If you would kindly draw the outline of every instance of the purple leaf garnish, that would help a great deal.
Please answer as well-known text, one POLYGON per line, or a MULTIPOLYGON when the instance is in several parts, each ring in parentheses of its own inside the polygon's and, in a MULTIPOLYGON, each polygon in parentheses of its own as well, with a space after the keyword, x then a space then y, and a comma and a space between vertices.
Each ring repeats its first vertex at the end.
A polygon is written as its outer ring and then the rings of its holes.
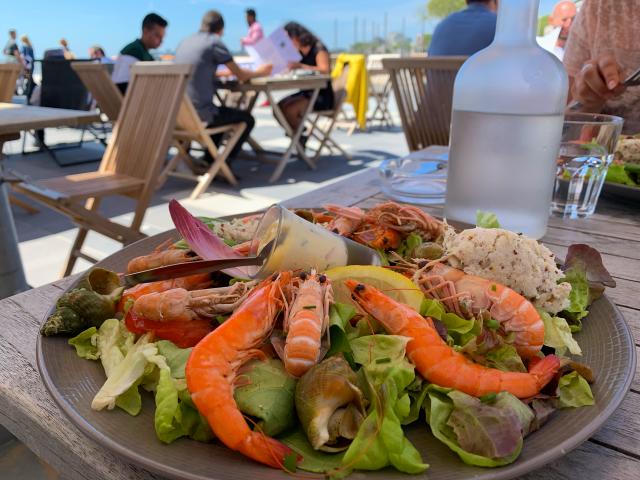
MULTIPOLYGON (((237 258, 244 258, 210 230, 202 221, 192 215, 176 200, 172 199, 169 204, 169 209, 172 220, 177 230, 193 251, 197 253, 200 257, 206 260, 211 260, 237 258)), ((245 279, 249 277, 246 267, 237 267, 223 270, 223 272, 231 276, 245 279)))

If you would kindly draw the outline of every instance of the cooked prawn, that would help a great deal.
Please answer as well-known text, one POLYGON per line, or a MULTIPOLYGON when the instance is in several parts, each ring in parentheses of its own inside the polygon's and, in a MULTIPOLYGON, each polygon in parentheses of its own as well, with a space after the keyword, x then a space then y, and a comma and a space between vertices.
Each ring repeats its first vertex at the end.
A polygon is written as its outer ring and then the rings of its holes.
POLYGON ((496 282, 476 276, 467 274, 462 271, 435 261, 428 269, 418 270, 414 276, 414 280, 427 296, 441 300, 449 311, 468 318, 472 315, 484 310, 488 311, 492 318, 499 322, 505 333, 514 332, 514 345, 522 358, 532 358, 541 350, 544 340, 544 324, 539 314, 530 301, 510 288, 496 282))
POLYGON ((328 222, 327 228, 340 235, 349 236, 357 230, 363 222, 366 212, 358 207, 349 207, 332 204, 326 204, 322 207, 335 215, 329 223, 328 222))
POLYGON ((217 315, 230 313, 240 305, 255 283, 249 282, 237 282, 233 286, 189 291, 179 287, 170 290, 145 294, 136 299, 132 307, 133 314, 144 319, 155 321, 190 321, 205 318, 212 318, 217 315))
POLYGON ((331 283, 325 275, 318 275, 314 270, 308 276, 305 272, 301 275, 300 284, 295 293, 295 297, 288 311, 284 321, 284 329, 287 334, 283 354, 284 365, 287 372, 296 377, 304 375, 313 365, 317 364, 320 358, 321 339, 326 331, 329 319, 329 304, 333 299, 331 283))
POLYGON ((386 331, 392 334, 407 336, 411 339, 407 345, 407 355, 422 376, 429 381, 438 385, 456 389, 471 395, 478 396, 505 391, 509 392, 519 398, 526 398, 536 395, 552 378, 560 367, 559 358, 550 354, 537 363, 531 362, 529 373, 515 372, 507 372, 483 366, 472 361, 448 345, 439 335, 430 318, 425 318, 409 307, 395 301, 371 286, 360 284, 354 280, 347 280, 345 283, 352 293, 352 298, 370 314, 382 324, 386 331))
POLYGON ((205 289, 211 285, 211 278, 210 274, 197 274, 168 280, 138 284, 124 291, 120 302, 118 310, 123 312, 129 301, 134 301, 140 297, 147 294, 166 291, 177 288, 181 288, 187 290, 194 290, 205 289))
POLYGON ((287 446, 257 430, 252 431, 247 424, 234 399, 234 385, 239 367, 252 358, 261 358, 265 355, 258 349, 273 329, 277 315, 283 305, 282 291, 290 281, 290 273, 281 273, 277 278, 267 280, 253 290, 247 298, 221 326, 209 334, 194 347, 186 365, 186 381, 192 399, 201 414, 205 416, 215 435, 229 448, 240 452, 250 458, 274 468, 282 468, 285 457, 292 452, 287 446))
POLYGON ((163 248, 165 244, 161 244, 150 254, 137 257, 128 262, 127 269, 127 273, 134 273, 163 266, 192 261, 201 260, 192 250, 176 248, 172 246, 168 248, 163 248))

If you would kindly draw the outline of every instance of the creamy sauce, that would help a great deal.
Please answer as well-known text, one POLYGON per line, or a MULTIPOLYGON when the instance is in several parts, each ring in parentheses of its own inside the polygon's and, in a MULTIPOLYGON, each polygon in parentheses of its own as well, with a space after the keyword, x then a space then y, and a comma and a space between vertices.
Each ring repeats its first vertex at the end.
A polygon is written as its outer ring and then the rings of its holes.
MULTIPOLYGON (((283 223, 279 241, 274 250, 267 260, 263 268, 264 272, 272 272, 286 270, 294 270, 314 268, 320 272, 335 266, 342 266, 347 264, 348 256, 347 246, 343 239, 322 228, 301 219, 298 221, 287 221, 283 223)), ((271 241, 277 236, 278 222, 274 222, 260 239, 258 253, 271 241)))

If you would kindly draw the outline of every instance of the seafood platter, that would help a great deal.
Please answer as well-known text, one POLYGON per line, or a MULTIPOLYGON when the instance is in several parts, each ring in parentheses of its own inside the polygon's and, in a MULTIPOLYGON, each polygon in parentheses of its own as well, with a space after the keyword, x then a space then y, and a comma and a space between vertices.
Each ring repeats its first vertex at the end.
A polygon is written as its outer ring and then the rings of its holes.
POLYGON ((603 292, 616 286, 597 251, 585 244, 570 246, 563 260, 538 241, 501 228, 495 215, 478 211, 477 225, 456 228, 414 206, 385 201, 366 210, 330 204, 314 210, 273 207, 264 214, 218 219, 194 217, 174 200, 169 209, 177 230, 141 241, 98 263, 62 294, 45 319, 38 339, 37 360, 44 383, 62 410, 90 439, 135 463, 168 477, 183 479, 283 478, 293 475, 314 478, 376 478, 483 479, 515 478, 557 459, 588 439, 624 399, 634 373, 635 349, 625 320, 603 292), (220 271, 203 271, 196 266, 231 258, 239 264, 220 271), (181 267, 180 277, 165 273, 181 267))

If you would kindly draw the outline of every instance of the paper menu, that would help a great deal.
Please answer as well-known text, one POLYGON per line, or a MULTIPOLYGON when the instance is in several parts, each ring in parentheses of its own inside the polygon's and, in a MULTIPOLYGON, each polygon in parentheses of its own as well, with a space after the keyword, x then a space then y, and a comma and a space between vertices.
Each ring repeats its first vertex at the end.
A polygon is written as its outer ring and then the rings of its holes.
POLYGON ((272 64, 272 75, 277 75, 287 70, 289 62, 299 62, 302 58, 299 52, 294 46, 284 28, 278 28, 267 37, 262 39, 255 44, 250 46, 245 46, 245 49, 256 65, 267 64, 272 64))

